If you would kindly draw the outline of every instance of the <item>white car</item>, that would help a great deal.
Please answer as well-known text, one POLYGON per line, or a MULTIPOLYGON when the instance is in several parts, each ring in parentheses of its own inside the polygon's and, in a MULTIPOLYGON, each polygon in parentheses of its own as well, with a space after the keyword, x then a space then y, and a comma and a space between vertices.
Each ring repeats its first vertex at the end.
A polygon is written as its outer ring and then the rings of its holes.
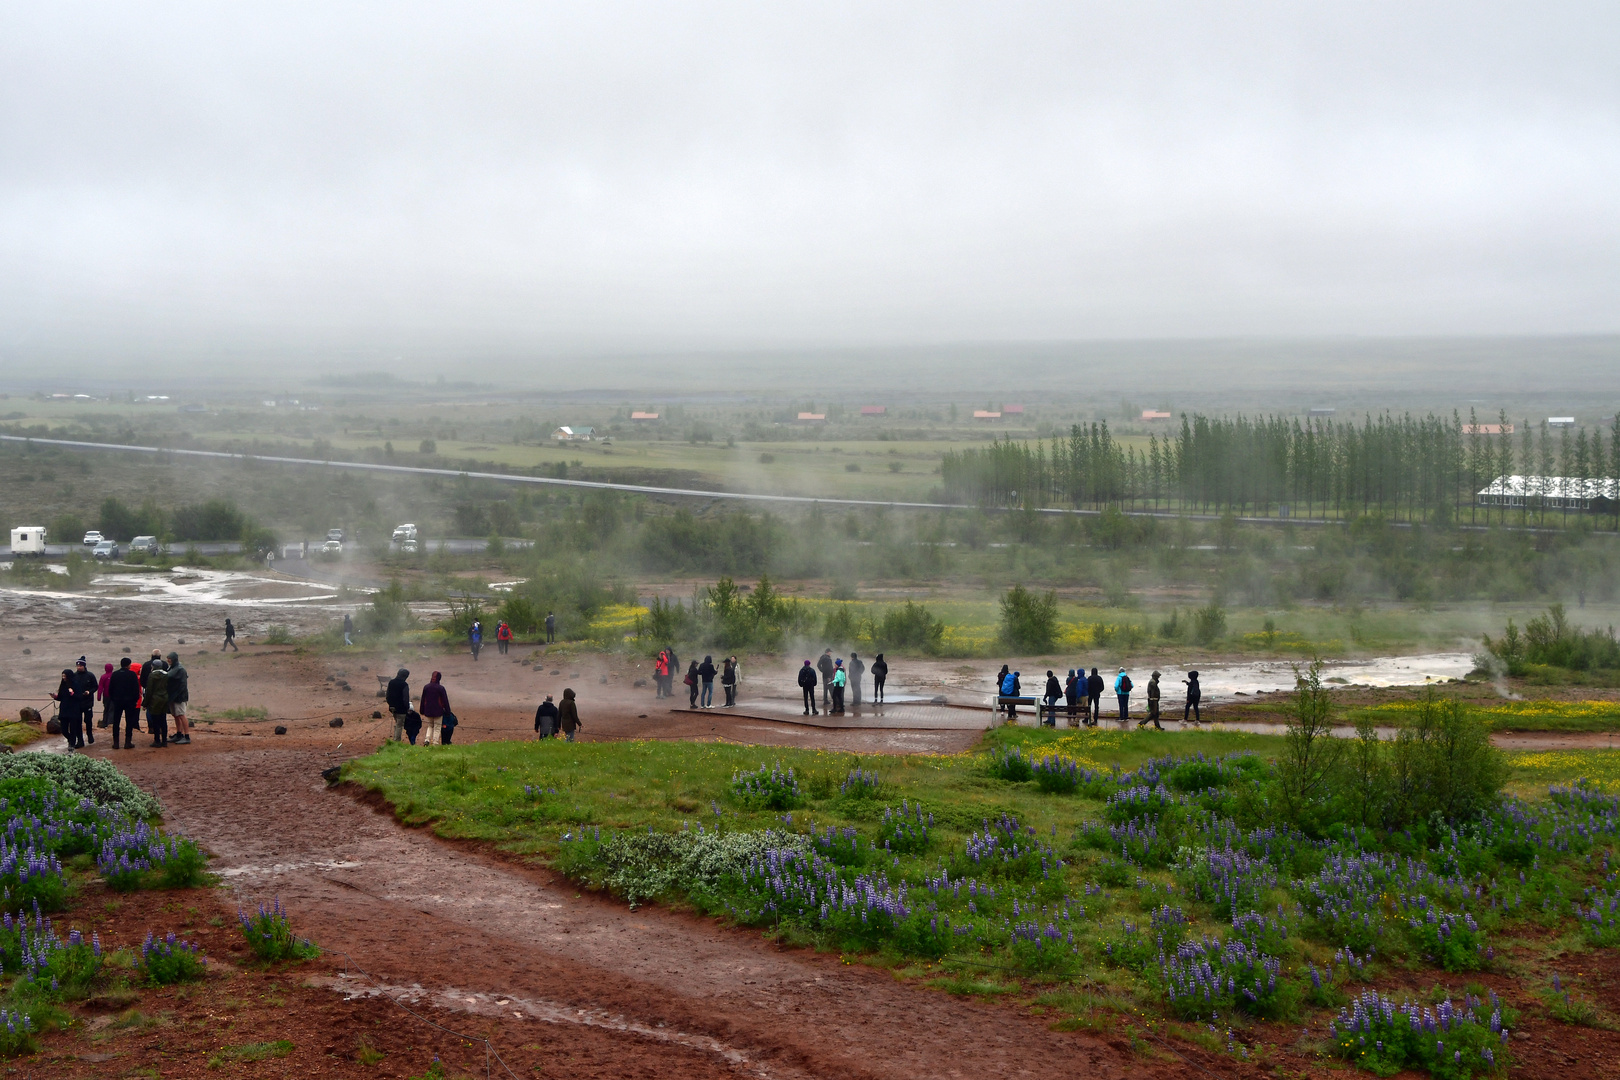
POLYGON ((393 532, 391 539, 397 542, 417 539, 417 527, 413 524, 408 523, 397 526, 393 532))
POLYGON ((102 542, 104 538, 99 531, 92 530, 85 533, 82 543, 86 546, 93 546, 102 542))
POLYGON ((345 538, 344 531, 340 528, 334 528, 327 531, 326 538, 329 541, 337 541, 342 542, 345 538))
POLYGON ((341 540, 329 539, 323 545, 321 549, 323 554, 341 554, 343 551, 343 544, 341 540))

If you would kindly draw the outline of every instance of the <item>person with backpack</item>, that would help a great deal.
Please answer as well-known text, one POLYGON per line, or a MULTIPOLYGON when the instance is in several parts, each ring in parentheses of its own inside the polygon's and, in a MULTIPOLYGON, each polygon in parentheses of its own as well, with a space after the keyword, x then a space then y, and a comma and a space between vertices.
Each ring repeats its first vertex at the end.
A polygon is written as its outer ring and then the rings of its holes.
POLYGON ((1104 690, 1105 683, 1099 672, 1098 668, 1093 667, 1087 681, 1088 726, 1096 726, 1100 719, 1100 699, 1104 690))
POLYGON ((1118 700, 1119 708, 1119 718, 1122 723, 1128 722, 1129 698, 1133 685, 1124 667, 1121 667, 1114 681, 1114 691, 1118 700))
POLYGON ((847 684, 847 673, 843 665, 843 661, 841 657, 834 661, 834 672, 831 685, 832 707, 828 715, 845 715, 845 691, 847 684))
POLYGON ((1150 720, 1156 730, 1163 730, 1160 720, 1160 688, 1159 684, 1160 672, 1153 671, 1147 689, 1147 714, 1144 719, 1138 722, 1138 727, 1144 727, 1150 720))
POLYGON ((698 667, 697 672, 701 686, 700 703, 699 707, 706 709, 712 708, 714 678, 718 672, 712 661, 712 655, 705 655, 702 665, 698 667))
MULTIPOLYGON (((1015 671, 1008 671, 1004 665, 1004 674, 1002 678, 1000 689, 1000 696, 1009 699, 1013 699, 1019 696, 1021 692, 1020 673, 1015 671)), ((1009 722, 1016 722, 1017 712, 1017 705, 1015 701, 1008 700, 1007 705, 1007 714, 1009 722)))
POLYGON ((507 655, 514 635, 507 621, 501 620, 497 628, 497 647, 500 655, 507 655))
POLYGON ((422 690, 418 706, 418 710, 422 718, 427 722, 428 732, 423 745, 432 745, 436 734, 440 731, 442 717, 449 712, 449 702, 446 688, 442 684, 441 672, 433 671, 430 681, 422 690))
POLYGON ((1063 689, 1052 670, 1048 670, 1043 697, 1046 714, 1046 725, 1055 728, 1057 716, 1058 702, 1063 699, 1063 689))
POLYGON ((402 667, 397 670, 396 676, 387 684, 385 696, 387 706, 393 718, 394 724, 391 739, 396 742, 400 740, 406 717, 411 711, 411 699, 408 681, 410 674, 408 669, 402 667))
POLYGON ((797 681, 803 695, 804 710, 803 715, 819 715, 816 705, 816 689, 818 682, 817 673, 810 659, 805 659, 798 674, 797 681))
POLYGON ((441 745, 448 746, 452 745, 454 732, 459 723, 459 719, 454 712, 447 708, 440 721, 441 745))
POLYGON ((167 716, 169 707, 167 666, 160 657, 155 657, 150 663, 145 692, 145 702, 147 713, 148 732, 153 736, 153 748, 166 747, 168 743, 168 723, 167 716))
POLYGON ((475 620, 469 628, 468 633, 469 644, 472 656, 476 663, 482 646, 482 638, 483 634, 480 622, 475 620))
POLYGON ((884 699, 884 690, 888 668, 883 653, 878 653, 870 669, 873 680, 873 699, 875 704, 882 704, 884 699))
POLYGON ((697 660, 692 660, 683 680, 684 684, 688 687, 689 697, 689 709, 698 709, 698 695, 700 691, 700 685, 699 666, 697 660))
POLYGON ((1201 689, 1199 681, 1199 673, 1195 671, 1189 671, 1187 680, 1183 680, 1187 687, 1183 723, 1188 722, 1188 716, 1192 716, 1192 722, 1201 723, 1201 716, 1199 710, 1199 705, 1201 698, 1201 689))

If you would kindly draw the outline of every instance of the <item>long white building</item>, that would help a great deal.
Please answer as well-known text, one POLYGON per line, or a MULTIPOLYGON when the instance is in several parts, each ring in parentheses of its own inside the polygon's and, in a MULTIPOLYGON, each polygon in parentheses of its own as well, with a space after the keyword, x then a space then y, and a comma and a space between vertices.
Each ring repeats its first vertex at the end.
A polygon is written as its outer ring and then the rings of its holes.
POLYGON ((1525 475, 1498 476, 1476 495, 1477 505, 1522 507, 1526 505, 1562 509, 1610 511, 1620 494, 1620 484, 1613 478, 1588 479, 1569 477, 1525 475))

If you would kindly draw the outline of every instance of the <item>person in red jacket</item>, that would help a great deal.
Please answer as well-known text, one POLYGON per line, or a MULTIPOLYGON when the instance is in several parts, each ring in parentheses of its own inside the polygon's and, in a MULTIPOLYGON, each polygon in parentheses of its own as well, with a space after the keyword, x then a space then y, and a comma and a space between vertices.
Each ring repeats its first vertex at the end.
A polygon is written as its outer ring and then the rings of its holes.
POLYGON ((424 738, 424 745, 432 745, 439 734, 442 717, 449 711, 449 702, 446 688, 442 685, 440 672, 434 671, 428 684, 423 687, 417 710, 427 723, 427 732, 424 738))
POLYGON ((499 655, 507 655, 513 636, 512 630, 507 622, 503 620, 498 625, 496 635, 499 655))
POLYGON ((96 697, 102 702, 102 717, 97 726, 103 728, 108 727, 111 722, 112 706, 108 693, 110 680, 115 666, 110 662, 104 664, 104 671, 100 678, 96 697))

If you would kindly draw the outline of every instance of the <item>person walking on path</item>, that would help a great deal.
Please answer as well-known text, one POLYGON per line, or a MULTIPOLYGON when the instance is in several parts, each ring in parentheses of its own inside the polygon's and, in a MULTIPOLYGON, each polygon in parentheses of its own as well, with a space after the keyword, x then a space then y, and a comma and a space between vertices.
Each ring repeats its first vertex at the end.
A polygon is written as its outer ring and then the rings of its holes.
POLYGON ((427 724, 427 734, 424 739, 424 745, 432 745, 440 730, 442 717, 449 711, 449 701, 446 688, 442 684, 440 671, 435 671, 431 673, 430 681, 422 690, 418 707, 418 711, 427 724))
POLYGON ((343 627, 344 642, 345 646, 353 646, 352 637, 354 627, 352 614, 346 612, 344 616, 343 627))
POLYGON ((867 665, 852 651, 848 670, 851 704, 858 711, 862 705, 862 679, 867 669, 867 665))
POLYGON ((700 687, 699 669, 697 660, 692 660, 683 680, 684 685, 688 686, 689 698, 689 709, 696 709, 700 687))
POLYGON ((878 653, 875 658, 870 670, 873 678, 873 693, 874 703, 883 704, 885 683, 888 669, 883 653, 878 653))
POLYGON ((508 654, 509 648, 513 637, 513 633, 507 621, 502 620, 498 625, 496 634, 498 653, 503 656, 508 654))
POLYGON ((104 664, 104 673, 99 677, 97 695, 102 703, 102 715, 96 726, 106 729, 111 723, 111 701, 108 693, 111 676, 114 671, 114 665, 109 662, 104 664))
POLYGON ((535 716, 535 728, 538 738, 543 739, 554 737, 557 733, 560 714, 557 706, 553 701, 553 696, 548 694, 538 707, 535 716))
POLYGON ((108 696, 112 709, 112 732, 114 749, 119 747, 119 730, 122 720, 125 732, 122 745, 124 749, 133 749, 133 733, 139 729, 139 709, 141 690, 138 673, 130 667, 131 661, 129 657, 121 657, 119 669, 109 678, 108 696))
POLYGON ((187 704, 189 700, 189 674, 183 666, 177 653, 172 651, 168 655, 168 671, 169 711, 175 722, 176 735, 173 741, 177 744, 190 745, 189 724, 187 713, 187 704))
POLYGON ((834 672, 831 685, 832 703, 832 709, 830 714, 845 715, 845 691, 847 684, 847 673, 843 666, 843 660, 840 658, 834 661, 834 672))
POLYGON ((544 622, 545 631, 547 644, 555 643, 556 639, 556 619, 554 613, 548 612, 544 622))
POLYGON ((94 743, 94 706, 100 682, 96 675, 89 671, 87 657, 82 656, 75 662, 74 675, 76 695, 75 700, 78 706, 82 734, 81 747, 85 742, 94 743))
POLYGON ((154 748, 166 747, 168 743, 168 678, 166 665, 160 657, 155 655, 148 671, 144 698, 147 715, 148 733, 152 735, 154 748))
POLYGON ((723 661, 720 679, 724 692, 724 707, 729 708, 735 706, 736 675, 737 670, 735 657, 727 657, 723 661))
POLYGON ((817 666, 821 674, 822 682, 822 709, 831 712, 831 683, 836 666, 829 647, 818 660, 817 666))
POLYGON ((415 745, 423 724, 423 718, 417 711, 411 710, 404 714, 402 725, 404 734, 411 745, 415 745))
POLYGON ((1105 686, 1104 679, 1100 676, 1098 668, 1093 667, 1087 681, 1088 714, 1089 712, 1088 726, 1096 726, 1100 720, 1100 700, 1105 686))
POLYGON ((816 705, 816 690, 818 679, 817 673, 810 660, 806 658, 798 674, 797 681, 802 691, 804 706, 803 715, 819 715, 816 705))
POLYGON ((702 665, 698 669, 698 675, 701 682, 701 692, 700 707, 704 709, 712 708, 713 692, 713 685, 717 670, 712 660, 712 655, 705 655, 702 665))
POLYGON ((1128 722, 1129 698, 1133 685, 1124 667, 1121 667, 1114 681, 1114 691, 1118 700, 1119 710, 1119 720, 1123 723, 1128 722))
POLYGON ((468 637, 471 654, 476 663, 481 649, 483 633, 481 623, 475 620, 468 629, 468 637))
POLYGON ((1145 718, 1138 722, 1138 727, 1144 727, 1150 720, 1156 730, 1163 730, 1160 720, 1160 672, 1154 670, 1151 675, 1147 690, 1147 714, 1145 718))
POLYGON ((386 689, 386 702, 394 721, 392 740, 398 742, 401 736, 407 715, 411 712, 410 688, 408 682, 410 674, 408 669, 402 667, 397 670, 396 676, 388 682, 386 689))
POLYGON ((1063 689, 1055 675, 1054 671, 1048 670, 1043 696, 1046 714, 1046 725, 1055 729, 1057 721, 1058 703, 1063 700, 1063 689))
POLYGON ((1080 680, 1074 669, 1069 669, 1064 684, 1064 692, 1068 727, 1075 729, 1078 725, 1079 705, 1081 697, 1081 692, 1079 688, 1080 680))
POLYGON ((448 746, 452 745, 454 732, 459 723, 459 719, 453 711, 447 708, 441 719, 440 730, 441 745, 448 746))
POLYGON ((1188 672, 1188 678, 1183 681, 1187 688, 1184 709, 1183 723, 1187 723, 1190 714, 1193 723, 1201 723, 1201 717, 1199 707, 1201 699, 1201 689, 1199 681, 1199 673, 1194 670, 1188 672))
POLYGON ((559 708, 559 724, 567 742, 575 741, 578 730, 582 725, 577 708, 575 693, 571 688, 565 688, 563 692, 563 699, 559 708))
POLYGON ((228 617, 225 621, 224 634, 224 639, 220 651, 224 652, 228 646, 233 651, 240 651, 235 641, 236 632, 232 620, 228 617))

